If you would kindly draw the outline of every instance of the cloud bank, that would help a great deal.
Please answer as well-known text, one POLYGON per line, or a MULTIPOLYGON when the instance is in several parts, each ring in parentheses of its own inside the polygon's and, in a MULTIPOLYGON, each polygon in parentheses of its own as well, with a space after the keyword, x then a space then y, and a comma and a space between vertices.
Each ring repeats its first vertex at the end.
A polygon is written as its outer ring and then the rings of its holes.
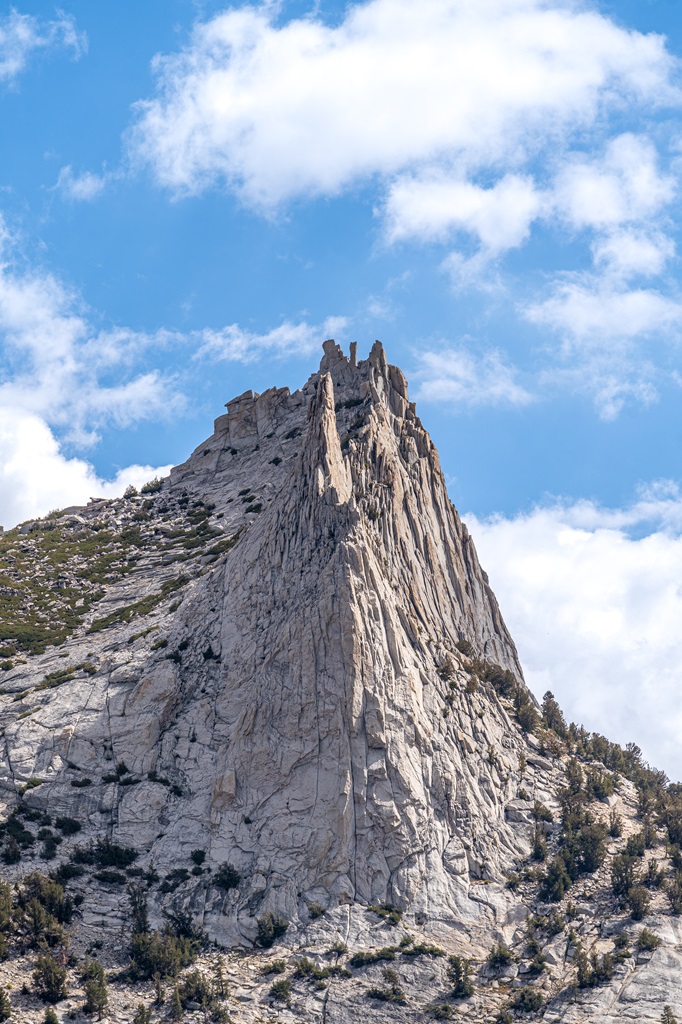
POLYGON ((156 57, 157 96, 139 104, 137 122, 130 139, 133 151, 150 165, 160 182, 176 191, 194 193, 218 182, 237 189, 246 201, 266 207, 296 195, 335 194, 354 181, 369 175, 396 175, 416 165, 449 166, 454 176, 524 162, 541 148, 562 146, 567 131, 586 127, 622 101, 656 103, 677 99, 670 81, 672 62, 661 37, 624 30, 602 15, 571 3, 548 3, 543 0, 424 0, 418 6, 408 0, 374 0, 349 7, 343 22, 332 28, 313 18, 276 25, 276 8, 243 6, 196 25, 189 44, 178 54, 156 57))
POLYGON ((88 462, 78 458, 65 456, 48 425, 41 417, 16 409, 1 408, 0 413, 0 524, 10 527, 30 518, 44 515, 51 509, 86 503, 92 497, 119 497, 130 483, 138 487, 154 477, 166 475, 170 470, 170 466, 157 467, 133 465, 121 469, 112 480, 102 480, 88 462))
POLYGON ((682 755, 679 738, 682 727, 679 670, 682 659, 682 635, 678 626, 682 618, 682 495, 675 485, 663 482, 643 492, 633 504, 621 509, 605 509, 588 502, 551 504, 510 519, 466 517, 508 625, 516 641, 529 685, 539 698, 550 688, 570 718, 621 743, 637 742, 651 763, 666 770, 673 779, 682 778, 682 755))

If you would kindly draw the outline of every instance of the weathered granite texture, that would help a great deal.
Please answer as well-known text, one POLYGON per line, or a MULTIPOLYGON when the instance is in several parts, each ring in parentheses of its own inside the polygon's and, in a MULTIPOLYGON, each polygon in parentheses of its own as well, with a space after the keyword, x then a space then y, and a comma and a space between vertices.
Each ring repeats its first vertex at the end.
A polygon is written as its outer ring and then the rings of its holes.
MULTIPOLYGON (((488 683, 471 684, 472 663, 484 659, 512 672, 522 685, 522 667, 467 530, 448 497, 436 450, 409 400, 405 379, 377 342, 363 362, 328 340, 319 370, 300 391, 249 392, 231 401, 211 436, 150 496, 68 510, 55 523, 65 530, 107 529, 119 540, 139 518, 143 532, 131 571, 112 577, 65 644, 22 660, 4 674, 0 797, 6 815, 19 802, 82 822, 84 831, 60 846, 59 858, 85 839, 105 836, 139 852, 138 864, 168 878, 178 868, 192 868, 191 851, 206 851, 205 867, 177 883, 150 889, 151 921, 159 925, 164 911, 186 911, 211 937, 226 946, 252 946, 259 916, 270 910, 287 918, 286 950, 321 950, 340 937, 352 950, 399 939, 405 926, 426 940, 479 959, 498 938, 522 944, 531 891, 506 888, 506 876, 531 853, 534 800, 556 811, 563 761, 545 756, 488 683), (397 930, 379 922, 366 905, 384 903, 401 908, 403 922, 397 930), (227 893, 212 883, 212 872, 227 862, 238 870, 242 882, 227 893), (189 537, 194 507, 206 509, 200 533, 189 537), (53 688, 40 682, 71 666, 75 673, 53 688)), ((647 963, 626 963, 613 985, 549 1005, 547 1021, 659 1020, 663 1001, 680 1010, 680 939, 675 921, 654 919, 666 943, 647 963)), ((277 1018, 345 1024, 370 1012, 362 984, 334 982, 321 994, 304 994, 277 1018)), ((371 1005, 373 1020, 408 1021, 448 991, 443 963, 415 959, 400 969, 415 994, 410 1007, 371 1005)), ((88 878, 73 884, 84 893, 83 927, 88 935, 126 927, 121 891, 88 878)), ((234 984, 243 994, 235 1020, 257 1020, 268 989, 246 960, 237 960, 234 984)), ((549 972, 538 984, 547 997, 564 990, 573 968, 565 934, 550 949, 549 972)), ((507 990, 495 984, 456 1011, 491 1015, 507 990)), ((589 910, 577 929, 594 943, 603 935, 589 910)), ((624 782, 619 807, 634 817, 633 796, 624 782)), ((36 865, 30 858, 4 872, 14 878, 36 865)), ((24 527, 27 544, 42 524, 24 527)))

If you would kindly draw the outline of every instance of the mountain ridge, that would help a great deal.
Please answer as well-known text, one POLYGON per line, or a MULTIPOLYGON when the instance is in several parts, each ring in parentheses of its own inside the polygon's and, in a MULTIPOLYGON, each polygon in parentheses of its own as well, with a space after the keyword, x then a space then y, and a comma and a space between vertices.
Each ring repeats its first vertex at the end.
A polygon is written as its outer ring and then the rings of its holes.
MULTIPOLYGON (((586 784, 571 798, 570 774, 607 779, 604 764, 594 768, 595 744, 569 732, 545 700, 542 719, 472 541, 448 497, 437 453, 409 398, 405 379, 376 342, 365 361, 327 340, 320 368, 299 391, 248 392, 230 401, 210 437, 163 481, 150 482, 145 495, 73 508, 10 532, 0 542, 4 749, 0 780, 6 876, 19 882, 36 864, 36 835, 16 822, 30 814, 79 823, 71 839, 46 827, 39 859, 67 864, 97 864, 69 884, 83 899, 77 943, 132 927, 120 887, 144 877, 149 927, 178 920, 227 947, 263 945, 263 921, 280 922, 290 954, 337 941, 359 952, 382 935, 418 933, 411 943, 480 959, 478 984, 472 996, 441 1004, 493 1020, 511 987, 540 1000, 547 1020, 575 1020, 567 1000, 578 945, 563 928, 538 971, 497 970, 483 961, 493 942, 525 947, 526 921, 549 895, 553 870, 588 876, 606 869, 608 810, 621 813, 635 833, 639 796, 623 765, 616 783, 586 784), (126 870, 107 880, 102 849, 131 850, 126 870), (595 868, 582 846, 596 842, 595 868), (570 768, 581 748, 584 768, 570 768)), ((354 982, 328 986, 322 1008, 305 995, 290 1019, 353 1020, 370 1005, 376 1020, 389 1019, 354 982)), ((409 990, 429 985, 415 953, 409 990)), ((255 1012, 272 1004, 242 978, 255 1012)), ((415 1019, 390 999, 390 1020, 415 1019)), ((663 792, 642 768, 640 776, 654 793, 663 792)), ((432 992, 440 998, 443 970, 432 992)), ((679 958, 677 940, 665 948, 679 958)), ((627 978, 639 978, 634 960, 627 978)))

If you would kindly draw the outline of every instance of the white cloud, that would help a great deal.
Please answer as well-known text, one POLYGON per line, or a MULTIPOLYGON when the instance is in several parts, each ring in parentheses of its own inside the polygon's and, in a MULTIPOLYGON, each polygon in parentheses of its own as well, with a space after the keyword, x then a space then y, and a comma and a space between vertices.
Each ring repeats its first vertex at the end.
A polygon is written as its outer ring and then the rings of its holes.
POLYGON ((313 326, 304 321, 297 323, 287 321, 263 334, 246 330, 237 324, 229 325, 219 330, 206 329, 192 334, 192 339, 198 345, 196 357, 245 363, 253 362, 267 354, 282 358, 311 353, 318 350, 322 339, 341 337, 349 322, 346 317, 334 316, 326 319, 322 325, 313 326))
POLYGON ((20 13, 14 8, 10 8, 9 13, 0 19, 0 81, 11 82, 25 69, 29 59, 35 51, 56 47, 64 47, 71 50, 75 60, 87 50, 87 37, 83 32, 79 32, 72 17, 59 13, 56 19, 49 21, 20 13))
POLYGON ((623 509, 604 509, 584 501, 574 505, 557 503, 511 519, 498 518, 483 521, 467 516, 482 562, 487 569, 507 623, 518 646, 527 681, 538 697, 551 688, 570 718, 619 742, 636 741, 653 764, 666 770, 673 777, 682 778, 682 755, 679 740, 682 724, 682 706, 679 699, 679 666, 682 662, 682 635, 678 626, 682 616, 682 495, 672 484, 662 484, 643 492, 631 506, 623 509))
POLYGON ((660 232, 655 230, 629 228, 613 231, 596 239, 592 246, 593 257, 596 268, 613 279, 624 281, 639 275, 648 277, 660 274, 669 260, 675 256, 675 246, 672 240, 660 232))
POLYGON ((385 205, 386 237, 389 242, 412 238, 427 240, 443 240, 454 231, 464 231, 476 236, 481 246, 490 254, 496 254, 521 245, 527 240, 532 222, 537 217, 542 205, 542 198, 531 178, 513 174, 507 175, 490 188, 484 188, 466 181, 452 179, 437 171, 429 175, 401 177, 390 185, 385 205))
POLYGON ((436 164, 462 182, 479 170, 518 167, 534 153, 564 148, 568 132, 593 125, 610 109, 641 101, 648 105, 679 100, 671 84, 672 61, 662 37, 626 31, 601 14, 554 0, 372 0, 350 6, 342 23, 331 28, 315 17, 276 25, 277 5, 232 9, 196 26, 188 45, 178 54, 156 57, 157 94, 138 106, 138 118, 129 138, 133 154, 152 167, 160 183, 179 193, 195 193, 219 183, 237 190, 247 202, 268 208, 291 196, 337 193, 353 182, 374 175, 389 177, 436 164))
POLYGON ((602 419, 615 420, 628 400, 647 405, 657 401, 661 350, 678 338, 682 319, 682 302, 676 293, 665 294, 663 287, 644 287, 637 279, 658 277, 675 254, 675 245, 656 222, 663 222, 663 208, 673 200, 675 192, 672 178, 659 172, 656 151, 649 139, 625 133, 613 140, 599 158, 573 157, 558 175, 548 206, 551 215, 560 214, 573 228, 590 230, 594 270, 557 275, 546 298, 521 306, 522 315, 529 321, 557 333, 561 340, 556 363, 541 374, 545 385, 562 386, 591 396, 602 419))
POLYGON ((554 285, 553 294, 544 301, 526 306, 521 311, 527 320, 558 333, 561 339, 558 351, 549 350, 549 362, 539 373, 539 384, 546 391, 561 389, 588 396, 592 400, 600 418, 608 422, 616 419, 626 404, 632 402, 647 406, 658 401, 661 378, 660 357, 663 345, 676 337, 682 324, 682 303, 651 289, 629 288, 613 274, 601 278, 596 274, 586 273, 566 277, 554 285))
POLYGON ((650 139, 625 132, 608 143, 604 157, 592 159, 582 156, 569 158, 567 165, 558 175, 554 187, 554 204, 575 228, 609 228, 625 223, 647 220, 673 199, 675 191, 674 179, 658 170, 658 154, 650 139))
POLYGON ((608 279, 602 280, 589 274, 573 276, 557 283, 552 296, 544 301, 527 306, 523 313, 529 321, 557 330, 577 343, 602 345, 616 339, 633 339, 646 337, 658 333, 668 333, 682 324, 682 303, 649 289, 627 289, 616 287, 608 279))
POLYGON ((54 188, 71 201, 91 201, 103 192, 107 184, 107 174, 98 175, 88 171, 84 172, 79 175, 74 173, 71 165, 66 165, 60 171, 54 188))
POLYGON ((44 515, 51 509, 86 503, 90 497, 119 497, 130 483, 138 487, 154 477, 166 475, 171 467, 129 466, 119 471, 113 480, 103 481, 88 462, 65 456, 46 422, 40 417, 20 409, 10 409, 3 406, 0 410, 0 523, 9 528, 26 519, 44 515))
MULTIPOLYGON (((124 372, 133 352, 139 355, 144 348, 166 342, 168 335, 163 332, 151 336, 123 330, 97 331, 88 320, 82 301, 51 274, 38 271, 16 270, 7 262, 0 266, 0 349, 3 359, 0 369, 0 404, 43 416, 49 423, 66 428, 71 439, 83 444, 97 440, 97 429, 108 421, 123 426, 140 420, 165 417, 180 409, 182 402, 171 381, 155 371, 129 376, 124 372), (112 368, 117 368, 119 379, 111 383, 105 378, 112 368)), ((11 239, 5 230, 5 246, 11 256, 11 239)))
POLYGON ((418 383, 417 398, 423 401, 444 402, 464 408, 479 406, 525 406, 534 400, 532 394, 517 382, 517 370, 508 364, 502 354, 497 349, 478 356, 463 349, 446 348, 439 352, 427 351, 420 355, 419 366, 414 376, 418 383))

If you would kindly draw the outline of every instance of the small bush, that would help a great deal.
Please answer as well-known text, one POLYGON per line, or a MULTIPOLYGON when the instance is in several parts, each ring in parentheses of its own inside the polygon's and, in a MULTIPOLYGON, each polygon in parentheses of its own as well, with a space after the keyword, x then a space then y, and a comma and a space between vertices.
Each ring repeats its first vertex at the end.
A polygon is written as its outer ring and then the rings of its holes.
POLYGON ((625 853, 626 856, 641 858, 644 856, 646 846, 645 835, 641 831, 630 836, 626 842, 625 853))
POLYGON ((543 997, 538 990, 531 988, 522 988, 516 994, 510 1005, 512 1009, 524 1013, 536 1012, 540 1010, 544 1003, 543 997))
POLYGON ((112 867, 125 868, 131 865, 138 857, 138 852, 133 848, 121 846, 106 840, 98 840, 94 850, 95 861, 101 867, 112 867))
MULTIPOLYGON (((432 944, 424 943, 412 943, 402 949, 402 957, 414 958, 424 956, 428 956, 436 958, 445 957, 446 951, 440 947, 432 944)), ((404 944, 401 941, 401 946, 404 944)))
POLYGON ((557 854, 549 863, 540 886, 539 897, 543 902, 557 902, 561 901, 572 884, 572 880, 567 868, 566 862, 562 854, 557 854))
POLYGON ((593 987, 608 981, 613 977, 614 963, 612 955, 608 953, 604 953, 601 958, 594 951, 588 959, 583 947, 579 947, 574 958, 574 962, 577 969, 577 981, 579 989, 593 987))
POLYGON ((212 986, 207 977, 197 970, 194 970, 186 975, 179 987, 180 1000, 184 1010, 189 1003, 197 1003, 203 1007, 208 1008, 214 1003, 215 999, 212 986))
POLYGON ((258 931, 258 942, 261 947, 266 948, 270 948, 276 940, 285 934, 289 926, 287 920, 283 916, 274 914, 268 911, 257 919, 258 931))
POLYGON ((649 909, 651 902, 651 896, 648 890, 644 886, 638 885, 631 888, 627 894, 627 901, 633 921, 641 921, 645 916, 649 909))
POLYGON ((634 857, 626 855, 618 855, 613 858, 611 869, 611 885, 614 895, 619 896, 626 896, 630 889, 638 883, 639 879, 639 866, 637 861, 634 857))
POLYGON ((663 885, 665 878, 665 874, 664 870, 660 868, 654 859, 649 859, 646 870, 642 878, 642 884, 651 889, 660 889, 663 885))
POLYGON ((369 988, 366 993, 367 997, 385 1002, 389 1002, 404 1005, 407 1000, 404 992, 399 983, 400 981, 398 974, 393 968, 385 967, 382 972, 384 980, 386 983, 386 988, 373 987, 369 988))
POLYGON ((319 967, 311 960, 306 956, 297 962, 293 977, 302 978, 319 981, 328 978, 331 973, 330 968, 323 967, 319 967))
POLYGON ((368 910, 374 913, 384 920, 390 922, 391 924, 398 925, 402 918, 403 911, 389 903, 386 902, 378 905, 368 905, 368 910))
POLYGON ((433 1018, 437 1020, 451 1020, 453 1017, 453 1011, 451 1006, 447 1004, 434 1004, 429 1007, 428 1011, 433 1018))
POLYGON ((126 875, 114 869, 103 869, 94 873, 93 877, 97 880, 105 884, 116 885, 122 885, 126 883, 127 879, 126 875))
POLYGON ((630 948, 630 936, 626 933, 621 933, 615 937, 614 944, 614 950, 613 957, 614 963, 622 963, 633 955, 632 954, 630 948))
POLYGON ((682 914, 682 871, 676 870, 674 876, 669 880, 665 886, 665 892, 670 904, 671 911, 674 915, 678 915, 682 914))
POLYGON ((474 994, 474 988, 471 978, 471 962, 467 959, 461 957, 457 955, 450 955, 448 963, 448 976, 453 986, 452 997, 457 999, 466 998, 474 994))
POLYGON ((241 875, 233 866, 228 863, 223 863, 217 870, 213 878, 214 884, 226 891, 238 887, 241 880, 241 875))
POLYGON ((47 1002, 56 1003, 66 997, 66 991, 67 969, 60 961, 50 954, 44 954, 37 957, 33 977, 34 984, 40 998, 47 1002))
POLYGON ((384 947, 377 950, 370 950, 360 951, 352 955, 349 961, 350 966, 356 968, 373 964, 382 961, 394 961, 396 958, 396 947, 384 947))
POLYGON ((547 855, 547 843, 538 825, 536 823, 534 834, 533 848, 531 853, 532 859, 538 862, 545 862, 547 855))
POLYGON ((497 944, 492 947, 486 959, 487 966, 497 973, 500 973, 514 961, 514 955, 507 945, 501 939, 497 944))
POLYGON ((535 800, 532 814, 536 822, 546 822, 551 823, 553 820, 553 815, 550 809, 539 801, 535 800))
POLYGON ((283 974, 286 969, 286 961, 282 959, 277 959, 268 962, 262 966, 261 971, 262 975, 275 974, 283 974))
POLYGON ((291 995, 291 984, 288 978, 280 978, 272 984, 269 993, 272 998, 279 1001, 288 1001, 291 995))
POLYGON ((134 933, 132 937, 131 954, 133 974, 143 978, 151 978, 158 973, 162 978, 177 977, 180 970, 194 962, 198 952, 198 941, 187 937, 174 935, 169 929, 163 932, 134 933))
POLYGON ((71 817, 58 817, 55 821, 55 826, 65 835, 70 836, 78 833, 81 829, 81 825, 79 821, 71 817))
POLYGON ((647 952, 654 951, 661 945, 662 941, 657 934, 646 928, 643 928, 638 935, 636 942, 636 947, 639 952, 647 952))
POLYGON ((163 479, 156 477, 143 485, 140 489, 140 494, 152 494, 160 492, 163 486, 163 479))
POLYGON ((609 815, 609 820, 608 833, 611 838, 621 838, 623 831, 623 821, 621 816, 616 811, 612 809, 609 815))

